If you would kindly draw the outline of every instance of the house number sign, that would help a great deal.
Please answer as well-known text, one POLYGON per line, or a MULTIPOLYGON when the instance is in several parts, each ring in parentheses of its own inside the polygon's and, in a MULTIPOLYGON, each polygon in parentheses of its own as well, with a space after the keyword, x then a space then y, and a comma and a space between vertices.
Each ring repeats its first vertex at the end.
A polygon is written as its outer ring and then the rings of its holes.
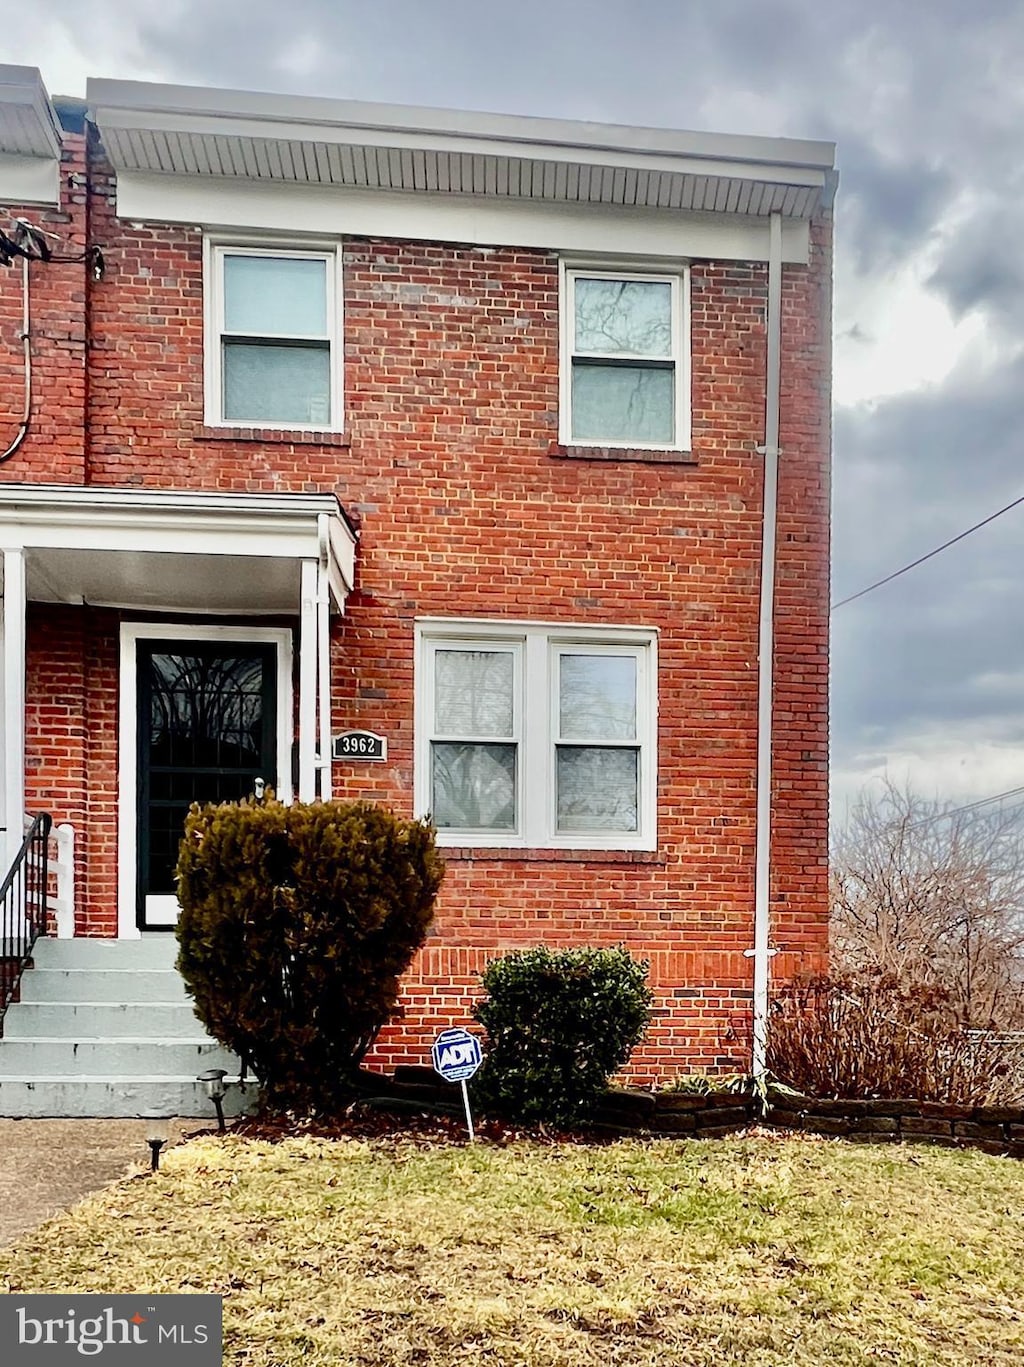
POLYGON ((387 760, 387 741, 385 737, 366 730, 353 730, 336 735, 333 740, 332 753, 335 760, 355 759, 380 762, 387 760))

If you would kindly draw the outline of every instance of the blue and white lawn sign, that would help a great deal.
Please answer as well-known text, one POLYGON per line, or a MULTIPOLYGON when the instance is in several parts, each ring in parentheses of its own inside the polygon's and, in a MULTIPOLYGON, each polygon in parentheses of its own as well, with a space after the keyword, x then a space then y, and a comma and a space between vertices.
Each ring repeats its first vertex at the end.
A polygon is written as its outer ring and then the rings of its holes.
POLYGON ((434 1069, 447 1081, 461 1084, 464 1105, 470 1140, 474 1141, 475 1135, 466 1082, 475 1074, 482 1062, 482 1050, 478 1039, 463 1028, 449 1028, 439 1034, 432 1047, 431 1052, 434 1069))

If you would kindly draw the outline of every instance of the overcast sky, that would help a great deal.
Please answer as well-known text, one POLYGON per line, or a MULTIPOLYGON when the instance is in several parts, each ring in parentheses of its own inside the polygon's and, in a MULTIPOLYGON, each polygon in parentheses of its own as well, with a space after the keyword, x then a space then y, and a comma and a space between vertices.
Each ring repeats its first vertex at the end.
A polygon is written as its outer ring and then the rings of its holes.
MULTIPOLYGON (((833 598, 842 599, 1024 493, 1024 6, 1017 0, 624 0, 288 0, 48 0, 38 10, 14 12, 0 34, 0 60, 39 66, 51 93, 82 95, 88 74, 686 128, 836 140, 841 176, 837 213, 833 598)), ((833 783, 838 805, 875 773, 913 781, 926 795, 970 799, 1024 784, 1024 506, 913 573, 835 613, 833 689, 833 783)))

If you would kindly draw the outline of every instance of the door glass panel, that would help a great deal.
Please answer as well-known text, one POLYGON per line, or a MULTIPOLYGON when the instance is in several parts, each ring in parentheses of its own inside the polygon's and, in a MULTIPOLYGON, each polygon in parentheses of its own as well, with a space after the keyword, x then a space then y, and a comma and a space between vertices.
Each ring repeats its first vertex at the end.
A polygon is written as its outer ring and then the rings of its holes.
POLYGON ((272 647, 252 645, 225 650, 212 644, 140 645, 139 656, 140 709, 139 746, 139 868, 140 896, 172 893, 179 844, 190 803, 235 801, 252 792, 255 778, 275 779, 274 743, 275 683, 272 647))

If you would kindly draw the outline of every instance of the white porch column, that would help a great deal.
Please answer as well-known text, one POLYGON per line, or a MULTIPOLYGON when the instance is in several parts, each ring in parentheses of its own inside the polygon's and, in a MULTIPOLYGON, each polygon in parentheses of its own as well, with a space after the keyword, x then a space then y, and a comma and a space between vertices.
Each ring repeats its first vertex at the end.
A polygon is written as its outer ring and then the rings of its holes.
POLYGON ((318 563, 312 559, 301 562, 300 609, 298 743, 299 770, 297 799, 304 802, 314 801, 316 794, 317 724, 317 615, 318 563))
POLYGON ((26 587, 24 551, 20 548, 3 550, 4 582, 2 648, 3 710, 2 714, 4 822, 2 878, 18 853, 23 837, 23 821, 25 810, 25 675, 26 587))
POLYGON ((317 611, 317 653, 319 732, 319 796, 326 801, 332 799, 331 710, 330 617, 330 588, 326 565, 322 561, 318 568, 317 611))

